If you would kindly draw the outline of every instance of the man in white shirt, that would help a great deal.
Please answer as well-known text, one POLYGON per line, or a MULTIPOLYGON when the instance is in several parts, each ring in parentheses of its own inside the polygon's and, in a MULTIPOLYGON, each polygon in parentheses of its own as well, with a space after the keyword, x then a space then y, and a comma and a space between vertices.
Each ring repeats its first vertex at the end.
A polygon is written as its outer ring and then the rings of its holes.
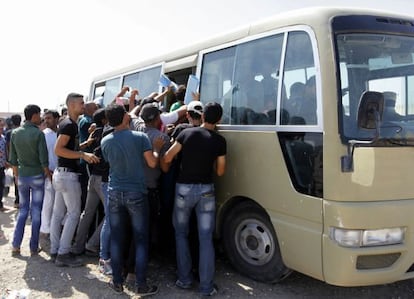
MULTIPOLYGON (((50 225, 54 202, 55 196, 55 191, 52 184, 51 180, 45 179, 45 188, 42 212, 41 215, 41 223, 39 239, 39 244, 41 249, 49 254, 50 248, 50 225)), ((59 120, 59 113, 54 110, 47 110, 44 114, 44 120, 46 127, 43 131, 46 141, 48 153, 49 163, 49 169, 52 174, 57 166, 57 157, 54 152, 54 148, 56 143, 57 137, 57 127, 59 120)))

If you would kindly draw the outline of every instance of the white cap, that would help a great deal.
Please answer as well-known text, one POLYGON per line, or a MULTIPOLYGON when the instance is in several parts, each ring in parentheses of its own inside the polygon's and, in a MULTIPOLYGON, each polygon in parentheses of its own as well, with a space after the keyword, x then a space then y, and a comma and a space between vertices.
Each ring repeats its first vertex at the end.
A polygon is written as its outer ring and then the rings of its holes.
POLYGON ((202 102, 198 101, 191 101, 187 106, 187 111, 192 111, 200 115, 204 114, 203 113, 203 107, 204 107, 202 102))

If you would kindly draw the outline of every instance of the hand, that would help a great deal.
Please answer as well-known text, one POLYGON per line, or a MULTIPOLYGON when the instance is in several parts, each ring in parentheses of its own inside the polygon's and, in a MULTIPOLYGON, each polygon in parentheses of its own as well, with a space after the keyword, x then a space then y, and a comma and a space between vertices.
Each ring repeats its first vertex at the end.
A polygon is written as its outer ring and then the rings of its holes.
POLYGON ((86 161, 86 162, 90 164, 94 164, 99 163, 100 159, 98 157, 91 153, 83 152, 82 159, 86 161))
POLYGON ((88 129, 88 133, 90 134, 94 132, 96 128, 96 123, 92 123, 88 129))
POLYGON ((198 92, 192 92, 192 100, 197 101, 201 100, 200 99, 200 93, 198 92))
POLYGON ((155 138, 153 142, 153 147, 155 151, 159 153, 163 146, 164 146, 165 142, 165 140, 161 137, 163 136, 159 136, 155 138))

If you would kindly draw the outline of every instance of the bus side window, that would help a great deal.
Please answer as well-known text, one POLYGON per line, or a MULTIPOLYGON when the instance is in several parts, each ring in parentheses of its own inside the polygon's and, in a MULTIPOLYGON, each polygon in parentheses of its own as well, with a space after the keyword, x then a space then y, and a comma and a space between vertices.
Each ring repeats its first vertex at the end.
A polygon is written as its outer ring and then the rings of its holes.
MULTIPOLYGON (((298 31, 294 31, 288 33, 288 40, 286 50, 285 64, 283 78, 283 85, 288 88, 289 93, 286 97, 282 97, 281 104, 282 108, 287 110, 291 117, 302 117, 305 121, 306 125, 317 125, 317 100, 315 78, 315 65, 312 44, 309 36, 306 32, 298 31)), ((283 125, 290 125, 294 124, 291 120, 287 123, 280 122, 283 125)), ((301 125, 299 122, 295 125, 301 125)))

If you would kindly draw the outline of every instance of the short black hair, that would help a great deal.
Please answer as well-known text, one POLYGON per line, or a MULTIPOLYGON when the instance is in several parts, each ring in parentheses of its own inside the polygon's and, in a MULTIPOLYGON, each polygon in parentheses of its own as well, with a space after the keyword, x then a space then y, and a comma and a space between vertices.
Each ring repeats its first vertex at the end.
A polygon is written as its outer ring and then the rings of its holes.
POLYGON ((216 102, 210 102, 206 104, 204 108, 204 114, 203 112, 205 122, 211 124, 215 124, 219 122, 222 116, 223 112, 223 110, 220 104, 216 102))
POLYGON ((201 119, 201 115, 193 111, 187 111, 191 118, 195 120, 197 120, 201 119))
POLYGON ((19 114, 15 114, 13 115, 12 115, 10 119, 12 124, 15 126, 20 126, 21 122, 21 115, 19 114))
POLYGON ((47 109, 44 111, 44 114, 51 114, 53 118, 57 119, 58 118, 60 117, 59 113, 55 110, 47 109))
POLYGON ((93 116, 93 121, 95 122, 97 127, 102 127, 104 126, 102 121, 105 119, 106 119, 106 115, 105 108, 100 108, 94 112, 92 118, 93 116))
POLYGON ((185 97, 186 90, 186 86, 184 85, 180 85, 179 87, 178 85, 177 91, 175 93, 176 101, 178 101, 183 102, 185 97))
POLYGON ((83 98, 83 95, 78 93, 69 93, 66 99, 66 105, 68 105, 68 103, 72 100, 80 98, 83 98))
POLYGON ((34 114, 40 114, 41 110, 39 106, 31 104, 28 104, 24 109, 24 111, 25 119, 29 121, 31 120, 34 114))
POLYGON ((121 124, 123 120, 123 118, 126 112, 124 106, 115 104, 114 104, 107 106, 105 109, 105 113, 106 119, 107 119, 110 126, 115 127, 121 124))

